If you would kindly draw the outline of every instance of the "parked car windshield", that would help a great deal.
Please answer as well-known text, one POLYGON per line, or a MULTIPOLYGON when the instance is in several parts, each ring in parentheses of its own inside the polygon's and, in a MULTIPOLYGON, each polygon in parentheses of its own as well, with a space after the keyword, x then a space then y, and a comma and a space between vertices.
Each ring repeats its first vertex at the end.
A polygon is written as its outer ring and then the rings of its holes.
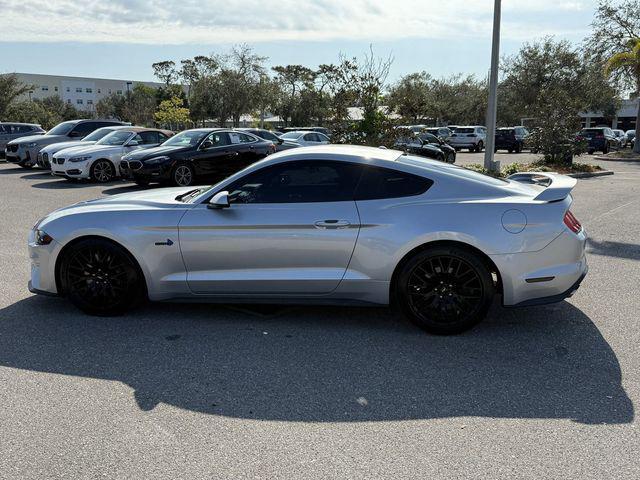
POLYGON ((195 130, 182 132, 172 137, 161 145, 166 146, 194 146, 198 145, 203 138, 210 133, 209 131, 195 130))
POLYGON ((66 135, 76 126, 77 122, 71 121, 66 121, 68 122, 63 122, 57 125, 47 132, 46 135, 66 135))
POLYGON ((95 144, 98 145, 106 145, 113 146, 122 145, 131 137, 132 133, 131 131, 115 131, 105 136, 103 139, 102 139, 95 144))
POLYGON ((107 128, 100 128, 96 130, 82 139, 84 141, 92 141, 96 142, 111 133, 115 131, 111 128, 105 127, 107 128))
POLYGON ((280 136, 280 138, 287 139, 295 140, 298 139, 307 132, 302 133, 298 132, 288 132, 280 136))

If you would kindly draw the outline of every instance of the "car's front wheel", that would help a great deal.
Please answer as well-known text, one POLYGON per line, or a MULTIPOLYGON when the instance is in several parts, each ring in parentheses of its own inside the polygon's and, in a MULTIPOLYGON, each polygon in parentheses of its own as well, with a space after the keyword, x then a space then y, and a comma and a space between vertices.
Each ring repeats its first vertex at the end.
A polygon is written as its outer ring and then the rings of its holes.
POLYGON ((444 335, 460 333, 471 328, 484 319, 493 299, 495 290, 493 278, 485 262, 476 255, 466 249, 454 246, 438 246, 418 252, 403 264, 397 276, 395 285, 396 299, 405 316, 414 323, 431 333, 444 335))
POLYGON ((117 315, 125 312, 137 304, 144 296, 145 291, 142 276, 136 263, 132 256, 121 247, 111 241, 100 239, 86 239, 78 242, 65 251, 60 261, 59 277, 62 293, 78 308, 88 314, 104 316, 117 315))
POLYGON ((446 156, 446 162, 451 164, 455 163, 456 156, 454 152, 448 152, 446 156))
POLYGON ((115 175, 115 170, 113 164, 109 161, 105 159, 101 159, 94 162, 90 169, 90 178, 95 182, 101 183, 105 183, 110 181, 114 179, 115 175))
POLYGON ((173 169, 171 175, 171 179, 174 184, 178 186, 189 186, 193 184, 195 180, 195 172, 192 166, 186 163, 178 163, 173 169))

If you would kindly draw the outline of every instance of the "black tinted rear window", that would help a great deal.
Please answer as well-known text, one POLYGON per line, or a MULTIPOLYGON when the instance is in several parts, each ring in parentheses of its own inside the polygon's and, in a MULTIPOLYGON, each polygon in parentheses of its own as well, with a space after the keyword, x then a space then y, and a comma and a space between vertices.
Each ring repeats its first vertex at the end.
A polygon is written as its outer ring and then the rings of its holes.
POLYGON ((432 180, 418 176, 394 170, 376 167, 367 166, 365 167, 355 195, 356 200, 368 200, 390 198, 398 198, 419 195, 427 191, 433 183, 432 180))

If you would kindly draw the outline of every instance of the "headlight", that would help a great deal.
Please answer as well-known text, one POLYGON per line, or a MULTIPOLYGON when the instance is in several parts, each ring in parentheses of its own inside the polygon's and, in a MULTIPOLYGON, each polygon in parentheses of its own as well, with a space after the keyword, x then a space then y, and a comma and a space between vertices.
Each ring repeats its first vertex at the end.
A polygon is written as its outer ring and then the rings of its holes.
POLYGON ((155 157, 144 161, 145 164, 151 165, 161 163, 169 160, 171 158, 167 156, 158 156, 160 157, 155 157))
POLYGON ((81 162, 86 161, 92 158, 91 156, 78 156, 80 157, 75 157, 69 158, 69 161, 72 162, 81 162))
POLYGON ((37 146, 37 143, 36 142, 32 142, 28 144, 26 144, 27 149, 28 148, 33 148, 37 146))
POLYGON ((49 245, 53 240, 54 239, 45 232, 39 229, 36 229, 35 234, 35 241, 37 245, 49 245))

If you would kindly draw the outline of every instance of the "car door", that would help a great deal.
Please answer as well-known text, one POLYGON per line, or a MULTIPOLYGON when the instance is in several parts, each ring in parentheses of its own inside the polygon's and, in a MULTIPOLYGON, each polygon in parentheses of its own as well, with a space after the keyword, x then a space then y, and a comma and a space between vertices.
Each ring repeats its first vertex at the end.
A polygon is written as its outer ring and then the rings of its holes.
POLYGON ((337 287, 346 272, 356 241, 360 225, 359 215, 353 197, 361 169, 360 165, 341 162, 308 160, 281 163, 252 172, 222 189, 229 191, 230 207, 223 209, 210 209, 206 203, 197 205, 185 214, 179 225, 181 249, 187 272, 188 285, 193 292, 201 294, 271 294, 312 295, 329 293, 337 287))
POLYGON ((235 169, 233 173, 259 160, 262 156, 256 148, 257 142, 256 138, 251 135, 239 132, 229 132, 229 134, 231 145, 231 150, 238 153, 234 160, 235 165, 234 166, 235 169))
POLYGON ((230 140, 229 136, 227 132, 211 132, 199 145, 197 149, 189 153, 189 158, 193 163, 197 174, 212 176, 218 179, 226 178, 233 169, 231 160, 239 154, 231 149, 230 140))

